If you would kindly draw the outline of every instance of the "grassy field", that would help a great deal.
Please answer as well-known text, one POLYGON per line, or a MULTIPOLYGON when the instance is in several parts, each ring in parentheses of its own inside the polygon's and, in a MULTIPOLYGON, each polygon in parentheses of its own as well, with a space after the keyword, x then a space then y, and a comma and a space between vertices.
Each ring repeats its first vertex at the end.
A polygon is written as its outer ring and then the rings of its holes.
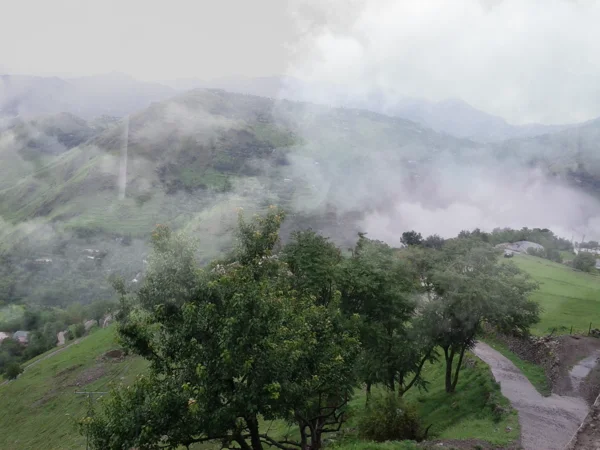
POLYGON ((564 265, 528 255, 516 255, 512 260, 517 266, 526 271, 540 284, 540 289, 531 296, 539 303, 542 309, 541 320, 532 330, 534 334, 542 335, 548 333, 555 327, 557 333, 569 333, 573 326, 573 333, 587 333, 590 323, 596 328, 600 328, 600 277, 585 273, 576 271, 564 265))
POLYGON ((0 448, 8 450, 43 449, 80 449, 85 447, 85 440, 77 431, 75 421, 86 413, 88 403, 87 396, 74 394, 78 391, 107 391, 112 383, 127 382, 144 370, 146 363, 138 358, 128 358, 119 362, 103 361, 101 356, 108 351, 117 347, 114 341, 114 332, 112 328, 100 330, 68 349, 32 367, 16 380, 0 387, 0 448))
POLYGON ((517 412, 512 410, 507 399, 502 396, 499 385, 495 382, 488 366, 473 355, 468 355, 466 363, 460 374, 456 392, 450 395, 444 391, 444 366, 441 361, 425 368, 425 379, 431 383, 427 393, 416 390, 411 390, 405 394, 406 401, 415 401, 425 426, 433 424, 430 430, 432 437, 443 439, 480 439, 496 444, 508 444, 517 439, 520 434, 517 412), (494 410, 498 408, 502 408, 509 411, 496 422, 494 410), (511 431, 507 432, 507 427, 511 427, 511 431))
MULTIPOLYGON (((114 338, 114 328, 100 330, 60 353, 40 362, 28 370, 16 380, 0 387, 0 448, 9 450, 44 449, 79 449, 85 447, 85 440, 76 430, 76 420, 84 415, 88 407, 88 401, 85 396, 75 394, 79 391, 107 391, 113 383, 131 382, 136 375, 145 371, 146 363, 139 358, 127 358, 121 361, 104 360, 102 356, 109 350, 117 348, 114 338)), ((489 367, 471 355, 463 371, 455 394, 449 395, 444 392, 443 383, 444 372, 442 363, 426 366, 424 375, 431 384, 428 392, 410 391, 406 394, 407 401, 416 403, 425 425, 432 425, 429 438, 450 439, 481 439, 497 444, 507 444, 518 438, 519 428, 516 413, 509 408, 508 402, 500 393, 499 387, 493 380, 489 367), (508 411, 499 421, 495 421, 494 410, 499 407, 508 411)), ((344 450, 383 449, 413 449, 410 443, 371 444, 359 441, 355 436, 349 435, 340 445, 344 450)), ((365 403, 364 391, 359 391, 352 403, 353 417, 348 425, 349 430, 355 427, 357 418, 365 403)), ((263 424, 272 435, 282 437, 290 432, 289 426, 282 422, 263 424)), ((209 449, 210 445, 203 445, 196 448, 209 449)))

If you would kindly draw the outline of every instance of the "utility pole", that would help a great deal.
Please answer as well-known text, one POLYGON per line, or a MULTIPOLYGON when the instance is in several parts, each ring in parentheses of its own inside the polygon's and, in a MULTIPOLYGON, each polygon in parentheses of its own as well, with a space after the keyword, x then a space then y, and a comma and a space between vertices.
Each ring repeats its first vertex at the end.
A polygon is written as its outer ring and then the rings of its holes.
MULTIPOLYGON (((94 415, 93 406, 93 396, 96 395, 101 395, 108 394, 108 392, 98 392, 91 391, 89 392, 75 392, 75 394, 82 395, 87 395, 89 403, 88 404, 88 408, 87 417, 91 417, 94 415)), ((86 450, 89 450, 89 430, 86 430, 86 450)))

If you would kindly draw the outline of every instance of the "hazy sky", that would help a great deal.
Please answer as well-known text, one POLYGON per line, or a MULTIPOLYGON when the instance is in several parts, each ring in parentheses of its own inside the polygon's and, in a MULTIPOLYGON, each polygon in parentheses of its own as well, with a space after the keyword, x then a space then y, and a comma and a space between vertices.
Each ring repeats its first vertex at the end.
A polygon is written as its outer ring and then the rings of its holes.
POLYGON ((283 74, 334 81, 355 89, 373 87, 392 90, 401 94, 437 100, 453 97, 461 98, 479 108, 504 117, 515 124, 536 121, 547 123, 574 122, 600 116, 600 0, 369 0, 170 0, 3 0, 0 21, 0 70, 17 73, 79 75, 121 70, 145 81, 194 77, 203 79, 236 74, 253 76, 283 74))

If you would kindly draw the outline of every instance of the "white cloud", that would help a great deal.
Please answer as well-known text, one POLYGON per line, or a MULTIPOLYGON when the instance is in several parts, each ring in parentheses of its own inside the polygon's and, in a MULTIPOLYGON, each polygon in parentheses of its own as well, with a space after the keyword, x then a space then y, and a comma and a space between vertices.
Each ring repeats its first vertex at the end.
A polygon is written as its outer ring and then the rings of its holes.
MULTIPOLYGON (((348 24, 347 16, 343 27, 336 27, 332 14, 328 14, 329 22, 308 35, 309 44, 303 46, 312 49, 291 67, 289 74, 346 83, 355 89, 375 87, 398 92, 405 95, 440 100, 450 97, 460 98, 484 110, 500 115, 515 123, 537 122, 552 123, 581 121, 600 115, 600 89, 595 81, 600 75, 600 60, 596 57, 600 52, 600 2, 560 0, 506 0, 493 2, 476 0, 433 0, 405 1, 377 0, 362 4, 348 24)), ((342 2, 337 2, 339 12, 348 7, 342 2)))

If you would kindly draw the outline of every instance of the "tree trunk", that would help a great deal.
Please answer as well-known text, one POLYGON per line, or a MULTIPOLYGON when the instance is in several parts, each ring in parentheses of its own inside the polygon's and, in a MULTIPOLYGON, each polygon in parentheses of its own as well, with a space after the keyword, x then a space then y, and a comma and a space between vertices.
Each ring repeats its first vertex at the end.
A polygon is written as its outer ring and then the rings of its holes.
POLYGON ((306 426, 303 424, 300 425, 301 446, 301 450, 306 450, 308 449, 306 431, 306 426))
POLYGON ((311 441, 310 450, 318 450, 320 449, 322 445, 321 440, 321 433, 320 429, 319 420, 317 420, 317 422, 314 427, 313 425, 311 428, 311 441))
POLYGON ((453 392, 452 385, 452 367, 454 355, 454 349, 450 347, 450 353, 449 351, 449 347, 443 347, 444 352, 446 365, 445 380, 445 389, 447 393, 453 392))
POLYGON ((366 404, 368 404, 371 396, 371 390, 372 384, 371 382, 367 382, 366 385, 366 404))
POLYGON ((263 450, 262 443, 260 437, 258 421, 255 415, 246 420, 247 424, 250 434, 251 444, 252 450, 263 450))
POLYGON ((455 371, 454 379, 452 385, 452 392, 454 392, 455 391, 458 380, 459 374, 461 367, 464 355, 466 349, 464 345, 462 346, 459 357, 455 371))
POLYGON ((418 367, 412 379, 405 387, 403 381, 405 376, 402 376, 399 389, 399 395, 400 397, 410 389, 411 389, 416 382, 419 378, 425 363, 426 363, 430 356, 433 349, 429 349, 426 353, 421 360, 418 367))

